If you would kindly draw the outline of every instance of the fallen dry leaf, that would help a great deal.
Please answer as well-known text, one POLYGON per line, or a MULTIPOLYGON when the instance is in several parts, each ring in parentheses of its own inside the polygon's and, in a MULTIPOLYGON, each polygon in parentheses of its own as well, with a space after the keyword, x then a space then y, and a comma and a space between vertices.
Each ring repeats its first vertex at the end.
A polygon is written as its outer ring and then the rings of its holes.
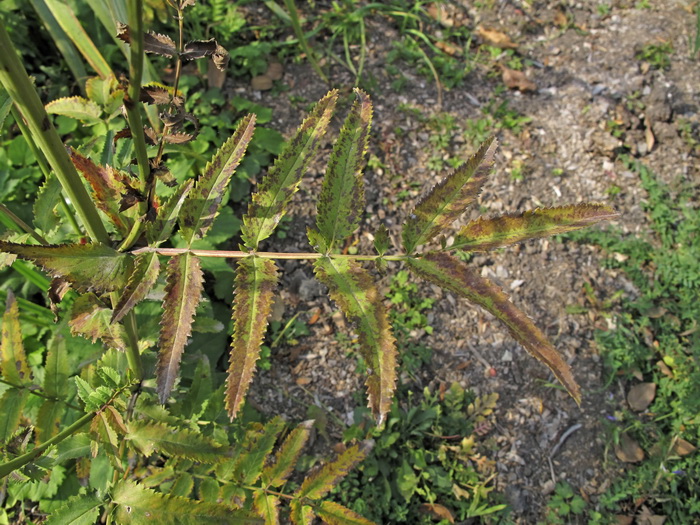
POLYGON ((477 34, 491 45, 503 49, 517 49, 518 45, 512 41, 508 35, 502 32, 497 30, 484 28, 482 25, 477 28, 477 34))
POLYGON ((450 523, 454 523, 454 518, 452 514, 449 509, 444 506, 440 504, 435 504, 425 503, 421 505, 421 511, 432 514, 436 517, 440 519, 447 519, 450 523))
POLYGON ((617 524, 620 525, 632 525, 634 518, 633 516, 617 515, 615 515, 615 519, 617 524))
POLYGON ((554 20, 553 20, 556 25, 560 27, 566 27, 569 23, 568 17, 567 16, 564 12, 560 10, 556 10, 555 14, 554 15, 554 20))
POLYGON ((501 65, 502 71, 502 78, 505 85, 510 89, 517 89, 523 92, 531 91, 535 91, 537 88, 536 84, 527 78, 525 74, 521 71, 514 70, 501 65))
POLYGON ((647 152, 651 152, 655 144, 655 137, 651 125, 648 125, 645 130, 645 139, 647 148, 647 152))
POLYGON ((300 377, 296 379, 296 384, 302 386, 310 384, 312 381, 312 379, 308 377, 300 377))
POLYGON ((262 91, 271 89, 273 86, 273 80, 269 76, 265 75, 261 75, 251 78, 251 85, 252 89, 262 91))
POLYGON ((653 514, 647 506, 643 506, 641 510, 638 512, 636 517, 638 525, 663 525, 667 518, 666 516, 658 515, 653 514))
POLYGON ((462 48, 459 47, 449 42, 439 41, 435 43, 436 47, 447 54, 451 56, 462 56, 462 48))
POLYGON ((679 438, 675 443, 673 448, 673 452, 678 455, 681 456, 689 455, 697 450, 697 447, 685 440, 679 438))
POLYGON ((454 19, 450 15, 447 6, 443 4, 435 2, 430 4, 427 9, 427 12, 430 17, 437 21, 445 27, 453 27, 455 23, 454 19))
POLYGON ((645 457, 644 452, 637 442, 626 433, 621 433, 619 443, 615 445, 615 453, 618 459, 623 462, 633 463, 642 461, 645 457))
POLYGON ((656 365, 665 376, 672 378, 674 377, 674 375, 672 371, 663 361, 664 360, 661 360, 657 361, 656 365))
POLYGON ((644 382, 633 386, 629 391, 627 397, 628 404, 632 410, 639 412, 646 410, 653 400, 654 400, 656 391, 656 383, 644 382))

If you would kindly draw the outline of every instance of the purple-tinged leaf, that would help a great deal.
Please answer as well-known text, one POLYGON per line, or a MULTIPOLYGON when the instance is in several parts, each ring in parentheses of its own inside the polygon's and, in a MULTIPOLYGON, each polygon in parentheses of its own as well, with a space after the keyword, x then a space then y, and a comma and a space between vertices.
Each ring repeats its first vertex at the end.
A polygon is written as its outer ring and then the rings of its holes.
MULTIPOLYGON (((144 40, 144 51, 148 53, 153 53, 168 57, 171 57, 177 54, 177 48, 175 42, 169 36, 152 32, 148 32, 143 34, 144 40)), ((117 22, 118 32, 117 37, 121 40, 130 45, 130 30, 127 25, 117 22)))
POLYGON ((329 492, 357 465, 364 459, 374 446, 374 441, 370 439, 361 442, 348 448, 333 461, 325 465, 319 470, 306 478, 299 489, 294 494, 295 498, 305 498, 317 500, 325 496, 329 492))
POLYGON ((123 326, 117 323, 111 323, 112 310, 102 303, 95 295, 90 293, 82 295, 76 299, 72 306, 69 324, 72 335, 82 336, 94 342, 99 339, 105 346, 124 351, 127 346, 127 335, 123 326))
POLYGON ((93 192, 94 200, 98 208, 103 211, 121 234, 125 234, 130 230, 130 225, 122 216, 119 209, 119 203, 126 188, 118 171, 109 166, 104 167, 96 164, 91 160, 71 148, 70 153, 71 160, 76 168, 88 182, 93 192))
POLYGON ((332 90, 318 102, 310 114, 292 136, 268 173, 261 181, 249 204, 248 210, 243 219, 241 234, 244 245, 250 249, 257 249, 259 243, 271 235, 286 212, 287 207, 298 187, 307 168, 318 148, 332 116, 338 96, 337 90, 332 90))
POLYGON ((396 386, 396 353, 395 342, 381 296, 368 271, 362 268, 357 262, 346 259, 323 257, 315 262, 315 272, 318 279, 329 288, 331 298, 338 304, 345 315, 351 322, 355 323, 359 338, 360 351, 369 369, 369 375, 365 383, 368 391, 368 405, 380 425, 390 409, 393 396, 396 386))
POLYGON ((179 221, 181 234, 189 245, 197 239, 203 237, 212 225, 221 205, 223 196, 231 178, 241 160, 254 133, 256 116, 252 114, 243 118, 234 133, 221 147, 207 165, 198 180, 194 189, 185 201, 179 221))
POLYGON ((493 164, 497 142, 495 138, 491 136, 469 160, 458 167, 450 174, 432 188, 427 195, 420 200, 405 222, 402 233, 404 248, 408 253, 412 253, 416 246, 423 244, 429 241, 459 217, 476 198, 493 164))
POLYGON ((267 494, 262 491, 255 493, 253 501, 253 510, 256 514, 264 519, 266 525, 276 525, 280 523, 279 518, 279 507, 280 501, 278 497, 273 495, 267 494))
MULTIPOLYGON (((228 51, 222 46, 218 45, 216 50, 212 56, 212 61, 216 68, 221 71, 225 71, 228 65, 230 58, 228 51)), ((209 81, 211 82, 211 78, 209 81)))
POLYGON ((48 245, 38 246, 11 243, 0 240, 0 251, 14 254, 21 258, 32 262, 40 266, 53 277, 63 277, 73 285, 74 289, 81 291, 97 291, 102 292, 113 291, 124 287, 131 272, 132 266, 132 257, 101 244, 48 245))
POLYGON ((315 517, 314 511, 312 507, 303 503, 302 501, 295 499, 290 502, 290 519, 293 525, 312 525, 315 517))
POLYGON ((187 429, 171 427, 164 423, 152 421, 129 421, 128 426, 128 432, 126 438, 131 441, 141 451, 144 456, 149 456, 155 451, 173 457, 184 458, 203 463, 217 463, 226 459, 225 448, 203 435, 187 429))
POLYGON ((194 183, 194 179, 189 179, 181 184, 180 188, 169 198, 167 202, 160 206, 155 220, 147 225, 146 232, 146 236, 149 246, 155 247, 170 239, 172 232, 180 214, 181 209, 192 190, 194 183))
POLYGON ((0 370, 5 381, 19 387, 20 386, 32 384, 32 374, 27 362, 26 356, 23 344, 21 329, 19 319, 19 309, 14 295, 11 289, 7 289, 6 308, 2 320, 2 338, 0 342, 0 370))
POLYGON ((506 215, 490 219, 481 218, 470 222, 461 229, 449 249, 457 248, 468 251, 484 251, 527 240, 539 238, 562 233, 586 227, 601 221, 613 219, 619 216, 611 207, 601 204, 582 203, 582 204, 532 210, 518 215, 506 215))
POLYGON ((262 475, 263 482, 266 486, 279 487, 285 483, 288 477, 292 472, 302 452, 303 448, 308 441, 313 427, 313 419, 300 423, 296 428, 291 431, 277 451, 275 461, 264 469, 262 475))
POLYGON ((316 221, 317 228, 324 240, 328 251, 339 251, 337 246, 357 229, 364 210, 364 182, 362 176, 362 169, 367 147, 372 115, 372 105, 369 95, 356 88, 355 93, 358 97, 348 115, 332 150, 317 206, 318 214, 316 221))
POLYGON ((542 333, 527 316, 512 303, 500 288, 475 273, 459 260, 445 253, 435 252, 427 254, 420 258, 411 258, 407 260, 409 267, 419 276, 470 301, 481 306, 492 314, 504 324, 512 336, 533 356, 547 365, 577 403, 580 403, 580 391, 569 366, 542 333))
POLYGON ((206 41, 192 41, 185 44, 183 51, 180 55, 183 60, 192 60, 201 58, 212 55, 217 51, 218 44, 214 38, 206 41))
POLYGON ((160 264, 158 256, 155 252, 138 254, 135 259, 134 269, 125 287, 121 293, 118 302, 114 308, 110 322, 113 323, 119 323, 124 316, 137 304, 144 299, 152 288, 156 281, 160 272, 160 264))
POLYGON ((331 501, 322 501, 320 505, 316 509, 317 516, 329 525, 375 525, 373 522, 342 505, 331 501))
POLYGON ((254 426, 247 431, 244 441, 245 445, 242 451, 236 461, 231 478, 243 486, 249 486, 256 482, 262 473, 263 467, 266 459, 272 450, 279 435, 284 428, 285 424, 281 417, 277 416, 264 425, 254 426))
POLYGON ((251 256, 239 260, 236 274, 233 313, 233 335, 226 388, 225 404, 230 418, 234 418, 242 405, 255 369, 271 309, 274 292, 278 279, 276 266, 273 260, 251 256))
POLYGON ((203 283, 203 275, 198 258, 189 252, 171 258, 168 263, 166 273, 166 284, 159 342, 159 354, 156 368, 157 390, 160 402, 165 404, 169 396, 178 373, 181 357, 185 346, 190 335, 195 312, 200 299, 203 283))
POLYGON ((141 87, 140 102, 158 105, 166 105, 172 102, 175 106, 180 107, 184 104, 184 98, 180 95, 174 95, 173 88, 157 83, 150 83, 141 87))

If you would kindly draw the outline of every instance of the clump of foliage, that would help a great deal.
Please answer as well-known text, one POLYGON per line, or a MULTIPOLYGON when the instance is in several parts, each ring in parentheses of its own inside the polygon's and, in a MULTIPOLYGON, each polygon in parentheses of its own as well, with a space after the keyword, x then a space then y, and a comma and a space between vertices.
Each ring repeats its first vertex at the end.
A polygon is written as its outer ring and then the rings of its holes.
POLYGON ((700 491, 696 480, 700 465, 696 448, 700 438, 700 371, 697 365, 700 355, 700 308, 697 299, 700 295, 700 235, 700 215, 696 192, 690 184, 680 180, 673 186, 663 183, 641 162, 623 156, 627 168, 637 173, 648 196, 643 206, 648 215, 651 231, 647 237, 586 233, 569 234, 573 238, 599 245, 612 255, 603 263, 609 267, 623 270, 637 290, 636 298, 626 301, 624 312, 616 317, 614 329, 597 333, 596 340, 607 363, 611 380, 620 376, 626 379, 629 391, 643 382, 651 394, 646 407, 623 409, 610 415, 614 442, 634 440, 641 448, 640 466, 625 469, 624 473, 600 499, 603 510, 633 515, 645 509, 674 523, 690 522, 700 509, 700 491))
POLYGON ((59 98, 44 109, 4 29, 0 26, 0 79, 21 118, 16 120, 41 162, 56 174, 39 196, 33 227, 3 207, 4 218, 19 231, 0 242, 3 264, 14 264, 41 285, 50 283, 24 261, 37 265, 52 277, 47 296, 59 319, 44 348, 24 350, 20 319, 37 308, 8 292, 2 338, 2 475, 18 480, 12 502, 37 501, 62 520, 85 516, 93 520, 100 513, 123 524, 151 519, 155 508, 165 521, 252 520, 280 521, 279 501, 288 501, 291 522, 308 524, 315 514, 330 523, 367 523, 353 511, 323 498, 371 450, 371 440, 349 447, 338 459, 305 479, 294 492, 282 488, 308 435, 303 425, 292 431, 271 457, 284 425, 278 419, 236 431, 261 350, 279 277, 278 259, 313 260, 315 274, 354 325, 367 371, 367 398, 372 417, 386 426, 396 386, 396 350, 389 317, 371 272, 361 262, 404 262, 413 274, 480 305, 496 316, 528 352, 545 363, 577 402, 581 394, 569 366, 535 325, 498 288, 449 252, 488 250, 521 241, 576 229, 616 216, 613 210, 601 204, 579 204, 473 221, 459 230, 452 244, 420 248, 437 239, 474 202, 493 164, 497 140, 489 138, 474 155, 428 192, 404 222, 401 247, 392 254, 386 228, 375 232, 375 254, 347 255, 342 250, 359 225, 364 207, 363 167, 372 117, 371 97, 359 90, 335 142, 318 202, 316 225, 307 231, 312 253, 282 253, 262 250, 279 225, 324 137, 340 95, 333 89, 316 104, 257 185, 240 226, 240 250, 201 249, 214 230, 230 183, 255 133, 256 115, 246 115, 201 171, 180 181, 168 167, 168 148, 194 140, 198 119, 186 109, 179 76, 184 61, 207 57, 216 67, 225 68, 227 53, 215 40, 183 42, 183 15, 195 0, 167 1, 179 22, 179 38, 143 31, 139 2, 129 3, 128 25, 118 25, 118 38, 129 45, 130 81, 117 82, 108 66, 86 82, 86 97, 59 98), (221 333, 203 291, 206 260, 236 259, 230 356, 225 380, 213 372, 205 355, 195 361, 184 352, 195 331, 221 333), (101 150, 65 148, 46 110, 66 117, 105 124, 107 134, 101 150), (175 58, 174 86, 141 83, 145 52, 175 58), (75 211, 72 231, 63 227, 54 215, 64 192, 75 211), (118 111, 124 111, 129 126, 118 131, 108 127, 118 111), (142 104, 164 110, 142 115, 142 104), (155 296, 163 302, 161 310, 148 300, 155 296), (183 357, 193 364, 181 373, 183 357), (114 166, 116 156, 127 160, 114 166))
MULTIPOLYGON (((498 397, 497 393, 476 397, 455 383, 448 388, 433 392, 426 388, 421 396, 409 391, 404 403, 397 400, 393 403, 385 426, 372 428, 370 434, 375 441, 374 447, 360 467, 343 480, 334 491, 334 498, 362 515, 379 523, 434 523, 435 519, 447 519, 450 523, 480 516, 497 515, 507 507, 493 497, 489 483, 495 472, 495 464, 479 451, 479 441, 491 428, 489 418, 495 407, 498 397)), ((364 427, 371 424, 359 409, 355 415, 357 423, 346 430, 344 436, 351 439, 365 434, 364 427)))

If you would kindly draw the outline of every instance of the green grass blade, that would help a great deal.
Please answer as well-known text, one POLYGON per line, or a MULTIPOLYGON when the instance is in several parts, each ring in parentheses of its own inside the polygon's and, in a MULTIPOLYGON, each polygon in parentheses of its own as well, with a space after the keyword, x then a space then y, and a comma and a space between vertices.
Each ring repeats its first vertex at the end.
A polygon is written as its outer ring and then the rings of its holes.
POLYGON ((419 276, 476 304, 481 306, 492 314, 504 324, 510 333, 531 355, 544 363, 554 374, 578 404, 581 399, 580 391, 569 366, 544 335, 525 314, 514 305, 500 288, 475 273, 459 260, 445 253, 439 252, 431 252, 419 259, 411 258, 407 259, 410 268, 419 276))
POLYGON ((500 217, 489 219, 480 218, 470 222, 461 229, 449 249, 457 248, 469 251, 484 251, 519 242, 567 232, 586 227, 601 221, 613 219, 619 215, 610 207, 605 205, 582 203, 582 204, 532 210, 518 215, 505 215, 500 217))
POLYGON ((237 266, 233 313, 233 335, 227 381, 225 401, 229 416, 233 419, 242 405, 255 369, 255 364, 258 359, 272 304, 273 297, 278 278, 274 261, 251 256, 240 260, 237 266))
POLYGON ((331 298, 336 301, 347 318, 356 324, 360 345, 360 351, 369 369, 369 375, 366 381, 368 393, 368 404, 375 418, 381 424, 390 408, 396 385, 396 353, 395 342, 382 299, 370 274, 356 262, 348 259, 336 259, 329 257, 323 257, 315 262, 315 273, 317 278, 329 288, 331 298))
POLYGON ((288 142, 270 170, 260 183, 257 191, 253 195, 243 222, 241 234, 244 244, 251 249, 257 249, 259 242, 270 236, 285 213, 286 209, 318 147, 330 121, 338 96, 337 90, 332 90, 318 102, 312 111, 288 142))
POLYGON ((362 167, 367 148, 372 116, 372 106, 369 95, 358 89, 354 89, 358 99, 353 105, 345 121, 331 154, 318 202, 317 228, 325 241, 327 250, 331 251, 357 229, 364 210, 364 185, 362 175, 362 167))
POLYGON ((416 246, 426 243, 434 237, 460 216, 476 198, 492 166, 497 145, 497 140, 493 137, 486 141, 472 157, 433 187, 427 195, 420 200, 413 211, 405 222, 402 233, 404 248, 408 253, 412 253, 416 246))

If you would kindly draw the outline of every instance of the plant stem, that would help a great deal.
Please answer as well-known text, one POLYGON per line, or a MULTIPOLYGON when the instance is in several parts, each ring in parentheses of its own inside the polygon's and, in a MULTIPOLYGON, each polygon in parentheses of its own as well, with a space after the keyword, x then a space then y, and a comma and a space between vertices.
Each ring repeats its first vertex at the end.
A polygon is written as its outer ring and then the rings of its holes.
POLYGON ((302 29, 298 10, 295 5, 294 0, 284 0, 285 5, 289 14, 292 27, 302 49, 306 55, 313 68, 326 85, 330 82, 327 77, 322 71, 314 53, 307 41, 304 33, 302 29))
POLYGON ((41 388, 37 386, 28 387, 26 386, 16 385, 10 382, 0 379, 0 383, 4 384, 19 390, 23 390, 25 389, 31 394, 44 399, 61 403, 68 407, 78 411, 83 410, 77 406, 67 402, 62 399, 48 395, 42 392, 41 388))
POLYGON ((4 214, 14 225, 16 230, 21 233, 23 232, 27 233, 32 236, 35 240, 41 244, 49 244, 46 240, 2 203, 0 203, 0 213, 4 214))
POLYGON ((82 183, 78 174, 68 155, 62 142, 51 122, 27 73, 10 40, 4 24, 0 24, 0 81, 8 92, 27 123, 31 136, 44 154, 49 164, 54 171, 92 240, 105 244, 109 242, 109 237, 96 208, 82 183))
POLYGON ((314 253, 258 252, 191 249, 183 248, 163 248, 145 247, 129 252, 133 255, 155 252, 160 255, 169 256, 174 256, 183 254, 188 252, 196 256, 203 257, 228 258, 242 258, 254 255, 261 258, 268 259, 301 260, 311 260, 320 259, 324 257, 330 257, 340 259, 349 259, 361 261, 371 261, 382 259, 389 261, 403 261, 410 257, 406 254, 388 255, 381 256, 375 255, 328 254, 314 253))

